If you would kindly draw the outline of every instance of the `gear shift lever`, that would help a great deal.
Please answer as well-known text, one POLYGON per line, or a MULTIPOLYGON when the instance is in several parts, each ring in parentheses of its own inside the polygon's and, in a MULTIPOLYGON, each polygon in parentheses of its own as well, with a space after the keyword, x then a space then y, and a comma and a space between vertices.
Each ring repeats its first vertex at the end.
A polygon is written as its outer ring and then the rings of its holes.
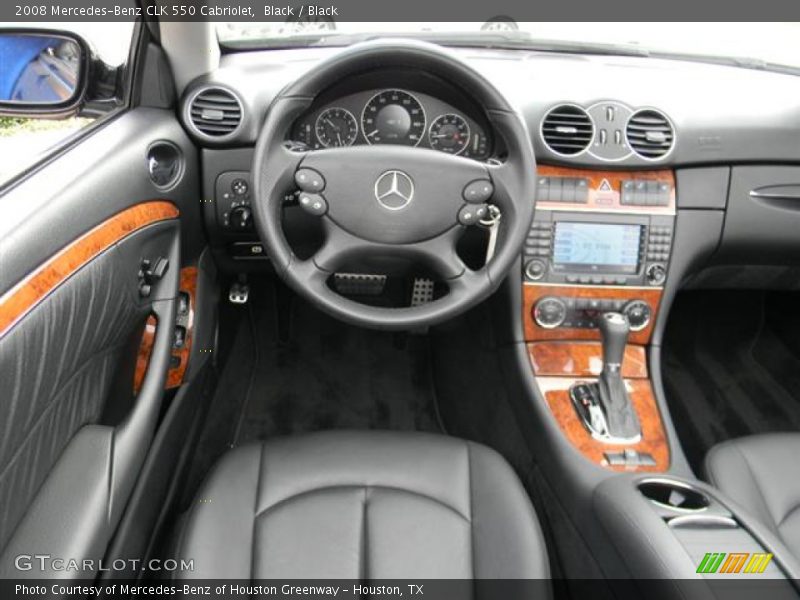
POLYGON ((603 359, 603 373, 608 371, 615 372, 619 372, 623 361, 624 352, 630 328, 629 322, 623 314, 614 312, 603 313, 598 321, 598 326, 602 337, 603 359))
POLYGON ((634 443, 640 439, 641 431, 638 417, 628 395, 621 373, 621 368, 630 326, 626 317, 619 313, 609 312, 600 316, 598 322, 603 344, 603 367, 597 382, 592 384, 581 383, 574 386, 571 391, 571 397, 577 411, 594 437, 610 442, 625 443, 634 443))

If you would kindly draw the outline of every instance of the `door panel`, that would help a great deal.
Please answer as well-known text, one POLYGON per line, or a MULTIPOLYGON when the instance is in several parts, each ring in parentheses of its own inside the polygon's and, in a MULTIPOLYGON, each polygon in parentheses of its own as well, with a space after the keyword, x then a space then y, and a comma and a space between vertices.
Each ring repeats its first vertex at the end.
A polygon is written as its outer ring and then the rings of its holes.
POLYGON ((12 558, 18 554, 42 553, 68 558, 101 559, 127 504, 156 430, 171 353, 181 263, 194 264, 204 243, 200 226, 196 152, 169 111, 139 108, 122 115, 0 197, 0 491, 0 577, 88 576, 92 573, 16 571, 12 558), (181 180, 167 190, 156 187, 149 178, 146 156, 149 145, 165 139, 182 149, 184 161, 181 180), (133 338, 140 333, 149 317, 157 321, 149 362, 137 394, 133 394, 133 380, 127 382, 128 394, 120 394, 119 378, 133 369, 123 367, 133 338), (160 278, 153 271, 160 258, 168 265, 160 278))

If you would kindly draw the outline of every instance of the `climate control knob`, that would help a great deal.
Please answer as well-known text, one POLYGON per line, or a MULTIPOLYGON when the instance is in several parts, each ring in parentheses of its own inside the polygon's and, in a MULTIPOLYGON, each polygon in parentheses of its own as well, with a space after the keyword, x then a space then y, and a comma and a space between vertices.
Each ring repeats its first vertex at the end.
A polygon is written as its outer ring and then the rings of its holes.
POLYGON ((650 321, 652 313, 650 306, 645 300, 632 300, 625 305, 622 311, 629 321, 631 331, 640 331, 647 327, 650 321))
POLYGON ((554 297, 545 297, 538 301, 533 310, 533 317, 536 323, 541 327, 547 329, 553 329, 562 325, 566 318, 567 314, 567 308, 564 302, 560 298, 554 297))

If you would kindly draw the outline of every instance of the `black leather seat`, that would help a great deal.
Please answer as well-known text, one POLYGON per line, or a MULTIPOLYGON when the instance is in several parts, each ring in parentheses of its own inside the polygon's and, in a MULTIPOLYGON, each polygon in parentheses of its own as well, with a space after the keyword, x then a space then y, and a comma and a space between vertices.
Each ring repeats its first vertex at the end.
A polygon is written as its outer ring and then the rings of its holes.
POLYGON ((800 456, 800 433, 778 433, 752 436, 724 442, 714 447, 707 455, 705 466, 708 480, 748 511, 779 538, 796 558, 800 559, 800 470, 795 462, 800 456))
POLYGON ((517 477, 499 454, 483 446, 449 437, 418 433, 370 432, 327 432, 288 438, 236 448, 221 459, 203 486, 189 516, 179 547, 179 556, 194 559, 194 571, 184 573, 182 577, 254 579, 271 578, 497 578, 536 579, 549 577, 547 554, 535 512, 517 477))

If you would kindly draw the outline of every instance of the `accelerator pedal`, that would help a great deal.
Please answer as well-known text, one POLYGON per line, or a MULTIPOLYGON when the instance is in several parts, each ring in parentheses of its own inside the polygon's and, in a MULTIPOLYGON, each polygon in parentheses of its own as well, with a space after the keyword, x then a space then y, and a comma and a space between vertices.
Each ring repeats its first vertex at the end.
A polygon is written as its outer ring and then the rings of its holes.
POLYGON ((415 278, 412 291, 411 306, 417 306, 429 303, 434 300, 434 281, 426 278, 415 278))

